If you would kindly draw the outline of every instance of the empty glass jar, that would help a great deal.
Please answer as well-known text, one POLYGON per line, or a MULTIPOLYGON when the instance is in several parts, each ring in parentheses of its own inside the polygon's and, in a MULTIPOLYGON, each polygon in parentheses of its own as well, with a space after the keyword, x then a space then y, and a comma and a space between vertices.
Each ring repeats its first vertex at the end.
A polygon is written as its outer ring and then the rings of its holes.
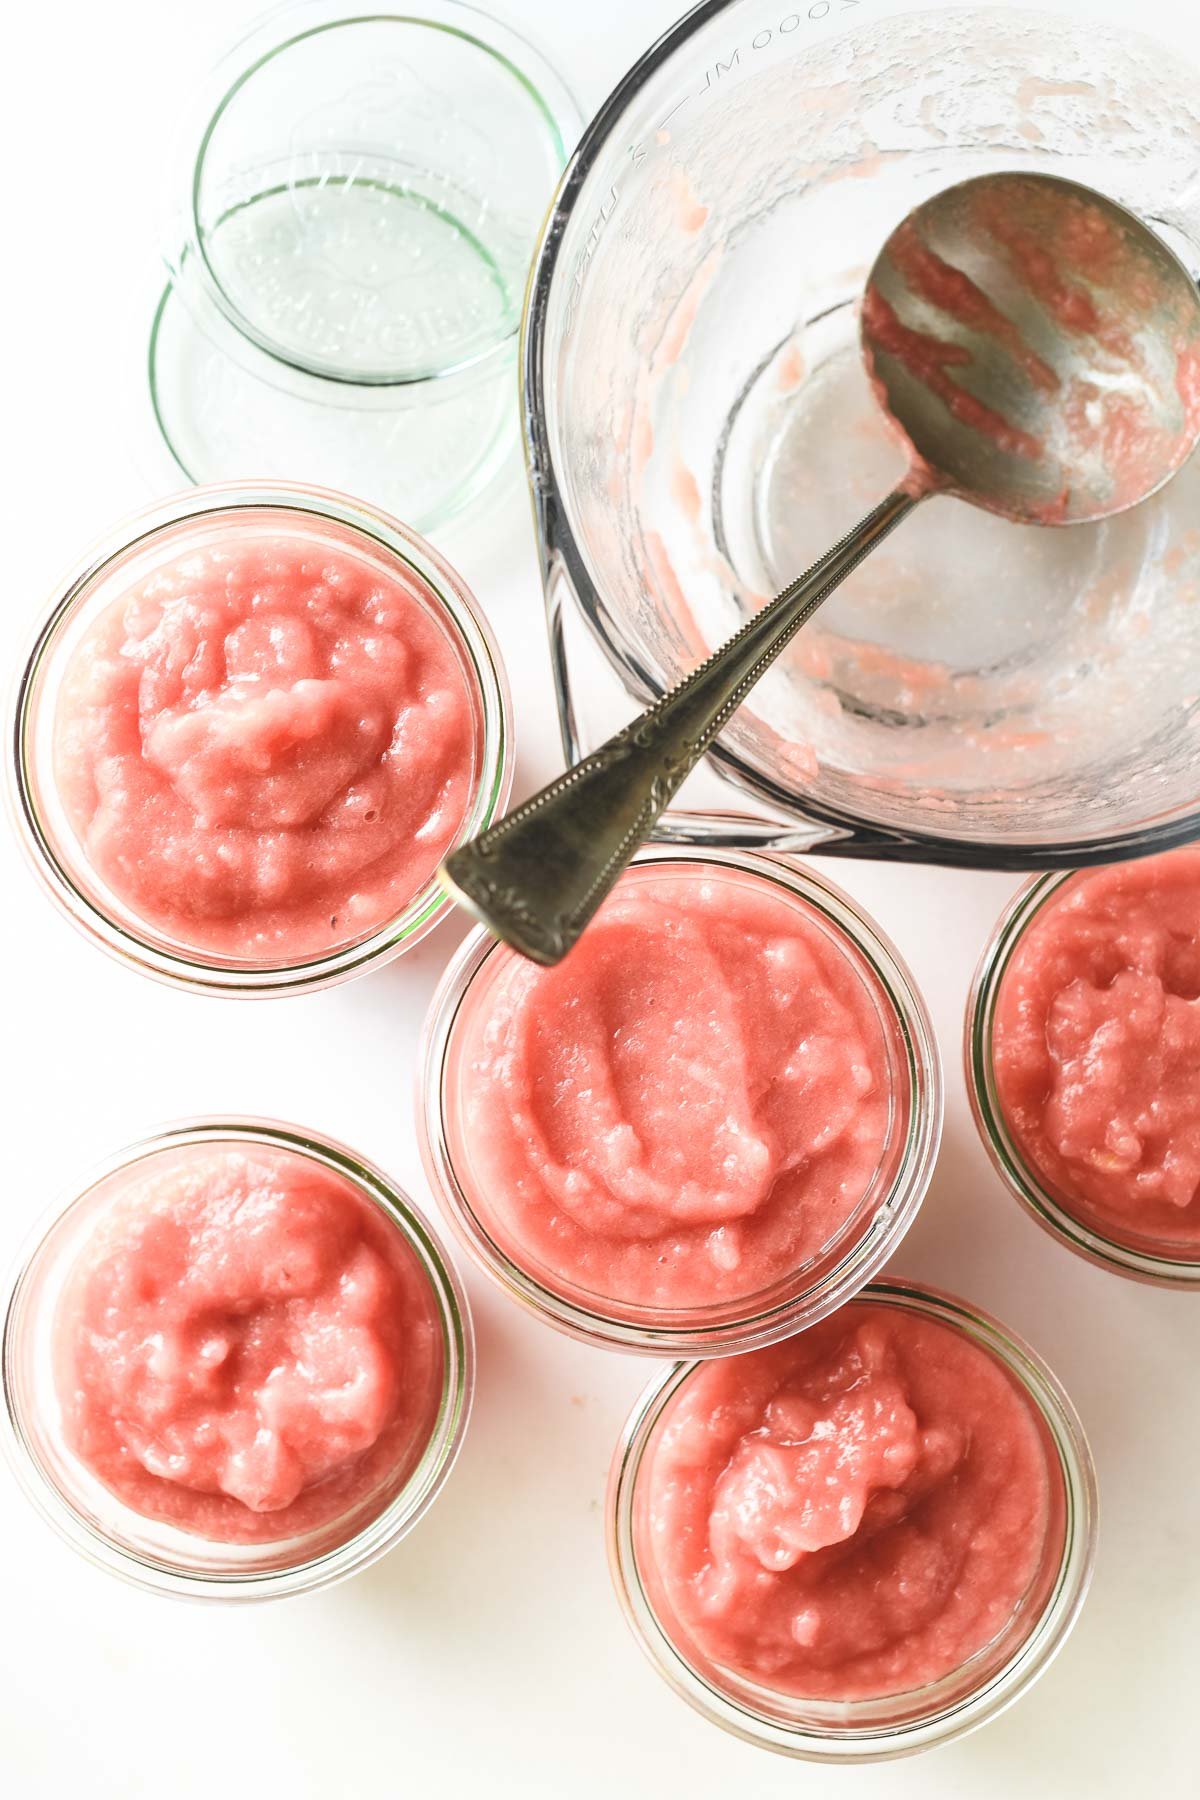
POLYGON ((157 428, 176 473, 196 482, 270 476, 330 485, 387 506, 424 531, 463 507, 481 492, 514 442, 517 408, 515 348, 527 273, 548 200, 580 123, 576 105, 556 73, 519 33, 460 0, 430 0, 414 11, 356 13, 333 0, 306 0, 272 13, 231 51, 205 86, 190 121, 177 185, 184 197, 166 249, 172 279, 159 300, 150 342, 150 388, 157 428))

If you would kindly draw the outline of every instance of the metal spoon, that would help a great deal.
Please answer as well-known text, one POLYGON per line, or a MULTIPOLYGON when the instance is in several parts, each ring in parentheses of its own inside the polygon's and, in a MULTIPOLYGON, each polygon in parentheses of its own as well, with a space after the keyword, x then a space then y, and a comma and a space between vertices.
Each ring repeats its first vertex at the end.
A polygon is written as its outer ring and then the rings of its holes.
POLYGON ((1084 186, 1043 174, 1005 173, 968 180, 925 201, 892 233, 870 272, 861 309, 862 348, 875 392, 910 451, 910 471, 899 488, 710 658, 616 736, 446 860, 441 875, 455 898, 503 940, 538 963, 554 964, 567 953, 681 784, 766 669, 833 590, 923 498, 947 493, 1015 521, 1056 525, 1101 520, 1141 502, 1172 477, 1200 440, 1200 293, 1184 265, 1135 215, 1084 186))

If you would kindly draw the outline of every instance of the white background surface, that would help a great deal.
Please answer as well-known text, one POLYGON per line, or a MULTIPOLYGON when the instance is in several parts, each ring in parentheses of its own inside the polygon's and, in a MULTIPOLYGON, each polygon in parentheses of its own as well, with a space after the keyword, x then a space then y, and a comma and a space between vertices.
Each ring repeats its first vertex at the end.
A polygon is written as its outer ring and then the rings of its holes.
MULTIPOLYGON (((947 1065, 949 1111, 941 1166, 898 1268, 947 1285, 1000 1314, 1042 1350, 1070 1389, 1093 1441, 1101 1478, 1102 1538, 1095 1586, 1074 1639, 1028 1698, 973 1738, 902 1764, 837 1770, 792 1764, 738 1744, 690 1713, 644 1662, 609 1593, 600 1512, 610 1450, 648 1366, 573 1345, 525 1317, 468 1272, 479 1338, 479 1397, 463 1457, 432 1514, 377 1568, 326 1594, 252 1609, 203 1608, 146 1597, 89 1568, 47 1531, 0 1468, 0 1790, 18 1800, 47 1795, 194 1797, 489 1796, 846 1797, 933 1800, 1193 1795, 1200 1605, 1200 1303, 1094 1271, 1042 1236, 1001 1189, 976 1141, 963 1097, 958 1046, 968 976, 1013 878, 845 865, 833 871, 897 940, 929 997, 947 1065)), ((160 178, 182 88, 252 17, 251 0, 65 0, 25 9, 6 26, 0 132, 6 177, 3 280, 5 539, 0 635, 5 677, 54 577, 96 533, 148 496, 126 451, 125 415, 147 320, 160 178)), ((427 1200, 412 1132, 413 1051, 420 1018, 438 970, 462 932, 453 922, 392 968, 321 996, 251 1006, 192 998, 155 986, 102 957, 53 913, 1 835, 0 894, 9 952, 3 994, 5 1167, 0 1185, 0 1259, 6 1261, 36 1215, 93 1161, 163 1119, 191 1113, 260 1112, 308 1123, 351 1141, 427 1200)), ((439 535, 491 615, 511 671, 519 723, 518 794, 559 766, 539 593, 525 496, 517 473, 485 521, 439 535)), ((590 109, 677 9, 672 0, 511 0, 510 15, 536 35, 590 109)))

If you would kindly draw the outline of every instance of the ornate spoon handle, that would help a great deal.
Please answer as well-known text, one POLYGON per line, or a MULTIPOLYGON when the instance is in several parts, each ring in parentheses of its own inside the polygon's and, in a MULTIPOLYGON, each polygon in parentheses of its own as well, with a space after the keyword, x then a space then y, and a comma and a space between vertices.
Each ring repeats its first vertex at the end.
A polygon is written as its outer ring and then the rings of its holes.
POLYGON ((827 597, 917 503, 919 498, 899 488, 713 655, 618 734, 446 860, 440 874, 455 898, 501 939, 536 962, 551 966, 566 955, 674 795, 767 667, 827 597))

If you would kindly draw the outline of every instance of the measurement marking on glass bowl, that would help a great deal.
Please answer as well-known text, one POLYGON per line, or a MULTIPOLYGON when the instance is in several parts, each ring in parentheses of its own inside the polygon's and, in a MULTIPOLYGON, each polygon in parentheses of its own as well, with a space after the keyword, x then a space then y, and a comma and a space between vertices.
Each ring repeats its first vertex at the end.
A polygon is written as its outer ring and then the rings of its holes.
MULTIPOLYGON (((807 23, 821 21, 830 16, 836 17, 860 6, 864 0, 812 0, 805 12, 793 11, 784 16, 776 25, 760 28, 745 46, 736 46, 727 59, 719 59, 706 69, 703 86, 682 97, 659 122, 655 130, 656 139, 661 143, 665 141, 661 136, 677 113, 693 99, 701 99, 718 85, 722 79, 741 65, 743 47, 750 52, 759 52, 768 48, 779 39, 788 37, 807 23)), ((640 167, 649 153, 649 146, 644 139, 629 145, 629 155, 634 168, 640 167)))
POLYGON ((578 300, 587 268, 598 244, 604 228, 616 208, 619 197, 619 190, 614 182, 593 219, 587 237, 574 265, 567 315, 563 325, 564 335, 569 332, 574 322, 578 300))
MULTIPOLYGON (((735 46, 726 58, 717 60, 705 68, 703 85, 684 95, 663 117, 655 129, 655 137, 661 145, 669 122, 692 101, 702 99, 743 65, 743 51, 749 56, 759 53, 791 35, 805 25, 844 14, 859 7, 864 0, 812 0, 805 11, 794 10, 784 15, 775 25, 760 28, 746 43, 735 46)), ((564 337, 570 332, 574 324, 583 283, 603 230, 615 210, 620 195, 615 182, 593 218, 584 244, 572 268, 570 292, 563 327, 564 337)), ((652 146, 643 138, 628 145, 629 166, 638 170, 646 160, 652 146)))
POLYGON ((861 4, 861 0, 812 0, 805 11, 791 11, 774 26, 760 28, 746 44, 736 46, 726 60, 716 60, 705 72, 704 84, 697 92, 697 97, 701 97, 740 65, 743 50, 753 53, 767 49, 777 38, 787 37, 807 23, 816 22, 854 10, 861 4))

